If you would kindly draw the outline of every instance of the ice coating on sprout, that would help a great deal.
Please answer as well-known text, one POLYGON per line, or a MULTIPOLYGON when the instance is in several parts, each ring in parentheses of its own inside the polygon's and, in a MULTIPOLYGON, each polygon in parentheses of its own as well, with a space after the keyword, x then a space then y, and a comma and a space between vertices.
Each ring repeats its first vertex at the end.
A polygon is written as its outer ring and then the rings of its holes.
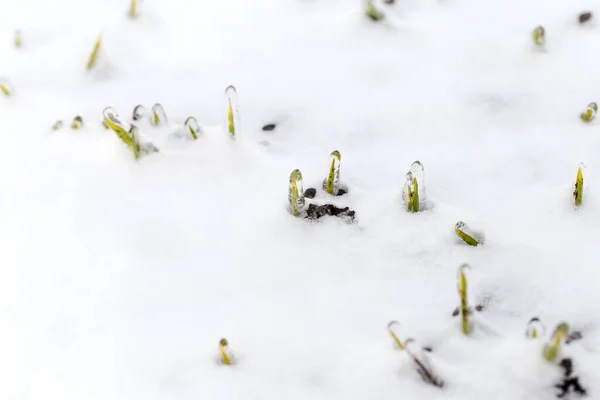
POLYGON ((143 118, 147 115, 147 111, 145 107, 142 105, 137 105, 134 109, 133 111, 132 118, 135 121, 141 120, 143 118))
POLYGON ((131 125, 127 122, 121 119, 117 112, 111 107, 106 107, 103 112, 104 119, 108 126, 112 129, 119 128, 127 132, 131 129, 131 125))
POLYGON ((82 117, 78 115, 73 120, 71 126, 72 129, 80 129, 82 126, 83 128, 83 119, 82 117))
POLYGON ((543 354, 545 359, 550 362, 554 362, 557 358, 561 349, 562 344, 565 342, 569 334, 569 325, 565 322, 560 322, 556 327, 551 337, 545 345, 543 354))
POLYGON ((335 150, 330 154, 329 158, 328 171, 328 175, 324 182, 324 187, 327 192, 332 195, 338 195, 340 187, 339 188, 340 180, 341 155, 339 151, 335 150))
MULTIPOLYGON (((405 176, 406 179, 402 191, 402 198, 406 209, 408 210, 410 198, 418 200, 418 206, 416 211, 421 211, 424 209, 426 202, 426 191, 424 181, 424 167, 420 161, 414 161, 409 170, 405 176), (415 178, 416 180, 416 186, 415 183, 415 178)), ((408 211, 414 211, 414 206, 408 211)))
POLYGON ((545 43, 545 30, 543 26, 537 26, 534 30, 532 36, 533 34, 534 43, 538 46, 543 46, 545 43))
POLYGON ((185 130, 195 139, 197 139, 200 132, 200 127, 197 121, 194 117, 189 117, 185 122, 185 130))
POLYGON ((290 211, 294 216, 300 216, 305 206, 305 201, 303 187, 303 181, 301 171, 297 169, 290 174, 288 199, 289 203, 290 211))
POLYGON ((240 125, 239 106, 237 92, 236 88, 232 84, 226 88, 225 93, 227 108, 227 116, 226 121, 227 129, 231 137, 234 138, 239 135, 240 131, 240 125))
POLYGON ((404 349, 404 346, 401 341, 398 335, 397 334, 397 329, 400 325, 398 321, 394 320, 388 323, 387 328, 389 333, 392 337, 397 345, 400 349, 404 349))
POLYGON ((162 105, 158 103, 157 103, 152 106, 152 124, 156 126, 167 123, 167 116, 165 111, 162 105))
POLYGON ((526 337, 533 339, 544 337, 546 334, 546 328, 539 318, 535 317, 528 322, 526 333, 526 337))
POLYGON ((13 91, 12 87, 9 82, 6 78, 0 78, 0 91, 4 96, 8 97, 12 95, 13 91))
POLYGON ((472 331, 473 326, 470 317, 470 313, 468 301, 467 281, 465 271, 470 268, 470 264, 464 263, 459 267, 457 277, 457 288, 460 300, 460 307, 459 307, 461 319, 461 329, 464 335, 469 335, 472 331))
POLYGON ((473 229, 463 221, 458 221, 455 226, 455 232, 463 241, 469 245, 473 246, 477 246, 485 243, 485 235, 483 231, 477 231, 473 229))

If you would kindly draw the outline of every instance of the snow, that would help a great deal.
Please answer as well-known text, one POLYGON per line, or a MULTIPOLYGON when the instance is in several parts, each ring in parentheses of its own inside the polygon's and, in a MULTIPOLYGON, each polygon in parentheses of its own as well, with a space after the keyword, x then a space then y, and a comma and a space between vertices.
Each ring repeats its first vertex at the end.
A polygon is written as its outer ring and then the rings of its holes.
POLYGON ((543 341, 523 337, 530 317, 539 316, 549 331, 562 320, 585 336, 563 349, 574 360, 576 373, 593 398, 600 388, 599 267, 600 211, 594 177, 600 175, 598 121, 584 125, 578 116, 597 97, 600 33, 595 19, 580 27, 576 18, 581 11, 598 11, 591 1, 508 0, 493 3, 470 0, 396 0, 386 24, 374 24, 363 16, 360 0, 244 0, 141 2, 139 19, 129 20, 127 1, 5 0, 0 15, 0 75, 10 79, 16 94, 0 104, 0 398, 21 400, 190 399, 549 399, 561 370, 541 358, 543 341), (109 105, 126 118, 138 103, 148 108, 160 101, 173 125, 194 115, 205 131, 197 141, 167 140, 172 128, 140 127, 162 150, 137 162, 116 135, 101 128, 102 110, 109 105), (288 178, 292 169, 301 168, 305 189, 322 185, 331 150, 342 153, 341 183, 351 189, 347 196, 332 199, 321 193, 316 199, 356 209, 355 225, 330 218, 311 223, 293 218, 286 210, 288 178), (400 320, 400 336, 434 348, 429 360, 447 384, 442 390, 425 384, 385 330, 389 320, 400 320), (471 304, 489 301, 472 336, 464 337, 452 312, 459 305, 455 271, 467 261, 471 304), (434 207, 413 215, 402 209, 401 192, 406 173, 415 159, 423 162, 428 196, 434 207), (227 137, 224 89, 232 83, 238 91, 243 129, 236 142, 227 137), (486 245, 474 248, 458 242, 453 229, 458 220, 486 233, 486 245), (586 163, 584 207, 574 210, 571 195, 579 162, 586 163), (220 338, 226 337, 238 362, 232 368, 215 363, 220 338), (98 68, 88 74, 84 65, 100 32, 104 38, 98 68), (50 131, 56 119, 69 123, 78 114, 84 117, 84 129, 50 131), (534 48, 530 32, 541 23, 546 29, 547 51, 534 48), (22 30, 23 48, 12 47, 14 30, 22 30), (262 132, 263 124, 278 122, 274 132, 262 132))

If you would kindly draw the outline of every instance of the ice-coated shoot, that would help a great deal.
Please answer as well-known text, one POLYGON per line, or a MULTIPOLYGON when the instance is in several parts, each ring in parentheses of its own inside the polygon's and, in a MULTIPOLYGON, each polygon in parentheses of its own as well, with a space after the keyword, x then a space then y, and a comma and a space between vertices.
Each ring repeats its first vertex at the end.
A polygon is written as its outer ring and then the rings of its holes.
POLYGON ((152 123, 154 126, 158 126, 167 122, 167 118, 166 113, 162 105, 158 103, 157 103, 152 106, 152 123))
POLYGON ((543 47, 545 44, 545 31, 544 27, 540 25, 541 26, 538 26, 534 29, 532 34, 534 42, 536 46, 543 47))
POLYGON ((598 108, 597 103, 593 102, 589 104, 584 112, 580 114, 580 117, 583 122, 588 123, 592 122, 595 118, 597 113, 598 108))
POLYGON ((394 320, 388 323, 387 328, 388 331, 399 348, 399 349, 404 350, 404 346, 399 338, 395 332, 394 326, 395 327, 399 326, 399 322, 394 320))
POLYGON ((137 17, 138 13, 137 15, 138 4, 139 0, 131 0, 129 11, 128 16, 129 14, 129 18, 133 19, 137 17))
POLYGON ((130 124, 125 121, 121 120, 115 110, 111 107, 106 107, 103 113, 104 122, 109 126, 126 145, 132 149, 135 159, 138 159, 142 156, 160 151, 151 142, 142 143, 138 128, 134 125, 130 124))
POLYGON ((132 119, 135 121, 141 120, 142 118, 146 116, 147 111, 145 107, 142 105, 137 105, 134 109, 132 115, 132 119))
POLYGON ((291 172, 289 180, 289 191, 288 195, 289 207, 291 214, 297 217, 301 216, 304 210, 305 206, 305 202, 303 186, 303 178, 300 170, 298 169, 291 172))
POLYGON ((220 340, 219 344, 219 348, 221 356, 221 362, 226 365, 232 365, 232 357, 229 353, 229 347, 227 339, 224 338, 220 340))
POLYGON ((335 150, 330 154, 329 161, 329 170, 327 178, 324 182, 324 186, 327 193, 331 195, 337 196, 339 193, 340 177, 340 173, 341 155, 339 151, 335 150))
POLYGON ((471 246, 477 246, 483 243, 483 233, 477 232, 470 228, 467 224, 462 221, 458 221, 455 225, 455 232, 458 236, 460 238, 467 244, 471 246))
POLYGON ((583 190, 584 178, 583 174, 582 167, 579 167, 578 170, 576 180, 574 186, 573 196, 574 198, 574 204, 578 207, 582 205, 583 199, 583 190))
POLYGON ((78 115, 73 120, 71 126, 72 129, 77 130, 83 127, 83 119, 82 117, 78 115))
POLYGON ((87 67, 85 68, 89 71, 93 69, 97 62, 97 60, 102 41, 102 36, 100 35, 99 34, 98 38, 95 43, 92 51, 88 60, 87 67))
POLYGON ((559 354, 561 347, 561 345, 565 342, 569 335, 569 326, 566 322, 562 322, 557 325, 549 342, 544 346, 543 355, 546 360, 550 362, 555 362, 559 354))
POLYGON ((368 0, 366 4, 365 15, 374 21, 379 21, 383 19, 384 18, 384 14, 376 7, 373 0, 368 0))
POLYGON ((228 131, 231 137, 231 138, 235 138, 239 133, 239 129, 238 125, 239 121, 239 115, 237 99, 237 92, 236 88, 232 84, 226 88, 225 93, 227 105, 227 121, 228 131))
POLYGON ((12 96, 13 92, 13 90, 10 84, 7 79, 3 78, 0 78, 0 91, 4 96, 8 97, 12 96))
POLYGON ((14 43, 16 48, 21 48, 23 44, 22 36, 22 32, 20 30, 16 30, 14 36, 14 43))
POLYGON ((190 133, 194 140, 198 139, 198 136, 200 132, 200 128, 198 123, 196 119, 192 116, 185 121, 185 127, 186 131, 190 133))
POLYGON ((424 173, 424 167, 420 161, 416 161, 412 163, 410 168, 406 175, 406 179, 402 191, 402 196, 405 208, 409 213, 422 211, 421 207, 425 200, 424 173))
POLYGON ((461 331, 462 331, 464 335, 469 335, 472 330, 472 325, 470 319, 470 310, 468 302, 467 281, 465 271, 470 268, 469 264, 464 263, 460 266, 458 270, 457 283, 457 287, 460 300, 461 331))
POLYGON ((131 128, 130 124, 125 121, 123 121, 112 107, 106 107, 103 111, 103 119, 109 128, 114 131, 121 140, 128 146, 132 147, 132 141, 129 132, 131 128))
POLYGON ((546 328, 543 324, 538 317, 533 317, 528 323, 525 335, 528 338, 532 339, 536 339, 545 336, 546 328))
POLYGON ((61 129, 63 126, 63 121, 61 120, 57 120, 52 127, 53 132, 54 131, 57 131, 61 129))

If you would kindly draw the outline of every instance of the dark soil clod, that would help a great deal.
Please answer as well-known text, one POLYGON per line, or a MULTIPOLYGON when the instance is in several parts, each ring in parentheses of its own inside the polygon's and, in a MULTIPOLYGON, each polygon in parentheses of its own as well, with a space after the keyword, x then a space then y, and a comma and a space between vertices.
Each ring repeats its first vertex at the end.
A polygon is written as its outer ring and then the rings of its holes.
POLYGON ((579 15, 579 23, 581 24, 585 23, 591 19, 592 17, 592 13, 590 12, 584 12, 579 15))
POLYGON ((350 221, 354 221, 355 215, 355 211, 351 210, 347 207, 341 208, 331 204, 320 205, 310 204, 308 208, 306 217, 309 219, 318 219, 326 215, 340 217, 345 217, 350 219, 350 221))

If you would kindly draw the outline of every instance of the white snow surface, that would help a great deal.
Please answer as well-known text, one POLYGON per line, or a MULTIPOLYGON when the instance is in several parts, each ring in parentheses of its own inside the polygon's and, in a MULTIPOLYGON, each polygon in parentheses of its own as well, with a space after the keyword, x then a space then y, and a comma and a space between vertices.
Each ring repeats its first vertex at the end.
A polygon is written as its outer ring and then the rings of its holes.
POLYGON ((581 11, 600 12, 592 0, 397 0, 383 25, 365 19, 360 0, 143 0, 139 19, 129 20, 127 0, 3 0, 0 6, 0 75, 12 81, 14 96, 0 100, 0 400, 67 400, 484 399, 553 399, 560 369, 541 358, 543 341, 523 337, 530 317, 539 316, 549 330, 563 320, 585 337, 564 348, 592 399, 600 392, 600 246, 600 197, 592 180, 599 175, 600 129, 597 122, 586 125, 578 117, 590 102, 599 100, 600 28, 594 19, 582 26, 576 20, 581 11), (157 101, 163 105, 172 123, 182 124, 188 116, 195 116, 205 131, 197 141, 165 140, 171 128, 140 128, 162 151, 136 162, 118 137, 100 126, 103 108, 110 105, 126 118, 138 103, 150 108, 157 101), (329 217, 313 223, 291 217, 286 208, 289 172, 302 169, 305 188, 320 186, 327 172, 329 152, 336 149, 342 153, 341 180, 351 192, 334 200, 321 193, 315 200, 349 206, 358 213, 354 225, 329 217), (441 389, 425 384, 385 330, 389 320, 400 320, 400 336, 434 348, 429 360, 447 384, 441 389), (488 326, 465 338, 451 313, 458 304, 456 270, 467 261, 471 303, 487 300, 487 308, 476 316, 488 326), (428 196, 434 207, 411 215, 402 209, 401 190, 407 170, 415 159, 423 162, 428 196), (225 87, 237 87, 243 130, 234 142, 226 134, 225 87), (474 248, 459 242, 452 228, 459 219, 486 234, 486 245, 474 248), (576 211, 572 204, 572 187, 580 161, 586 164, 584 206, 576 211), (238 362, 232 368, 215 363, 220 338, 227 337, 238 362), (86 72, 87 59, 99 32, 104 38, 97 70, 86 72), (546 52, 534 48, 530 33, 540 23, 547 29, 546 52), (74 132, 68 126, 77 113, 84 117, 85 128, 74 132), (13 48, 14 29, 23 31, 23 48, 13 48), (68 128, 53 133, 50 126, 60 118, 68 128), (262 132, 263 124, 277 122, 274 132, 262 132))

